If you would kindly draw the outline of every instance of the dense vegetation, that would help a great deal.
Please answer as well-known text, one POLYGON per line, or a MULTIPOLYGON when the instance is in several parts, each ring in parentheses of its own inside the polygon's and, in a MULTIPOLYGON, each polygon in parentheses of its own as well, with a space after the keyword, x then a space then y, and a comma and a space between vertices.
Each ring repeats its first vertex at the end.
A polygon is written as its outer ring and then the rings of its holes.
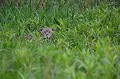
POLYGON ((88 2, 84 2, 84 0, 48 0, 39 2, 39 0, 33 0, 33 2, 28 2, 32 0, 24 0, 18 4, 12 1, 9 3, 5 2, 1 3, 0 12, 0 79, 120 79, 120 10, 119 3, 114 1, 110 2, 103 0, 99 2, 94 2, 97 0, 88 0, 88 2), (39 32, 40 27, 41 28, 47 26, 55 29, 52 39, 49 42, 45 40, 41 39, 42 37, 39 32), (31 39, 25 39, 25 34, 29 34, 32 35, 31 39))

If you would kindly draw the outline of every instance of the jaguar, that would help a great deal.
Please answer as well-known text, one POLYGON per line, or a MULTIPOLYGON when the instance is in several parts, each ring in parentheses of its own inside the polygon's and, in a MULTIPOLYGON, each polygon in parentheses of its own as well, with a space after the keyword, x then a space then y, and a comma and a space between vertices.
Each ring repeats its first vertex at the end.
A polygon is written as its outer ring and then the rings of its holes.
POLYGON ((45 27, 44 28, 40 28, 40 32, 43 37, 43 38, 48 39, 50 39, 51 38, 54 31, 54 29, 53 28, 45 27))

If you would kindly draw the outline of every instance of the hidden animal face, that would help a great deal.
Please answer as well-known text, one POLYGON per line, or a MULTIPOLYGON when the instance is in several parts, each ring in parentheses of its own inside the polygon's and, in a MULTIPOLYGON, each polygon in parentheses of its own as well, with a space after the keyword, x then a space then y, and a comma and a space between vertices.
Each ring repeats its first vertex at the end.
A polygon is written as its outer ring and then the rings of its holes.
POLYGON ((53 28, 45 27, 46 28, 41 28, 40 31, 41 35, 45 38, 50 39, 54 30, 53 28))

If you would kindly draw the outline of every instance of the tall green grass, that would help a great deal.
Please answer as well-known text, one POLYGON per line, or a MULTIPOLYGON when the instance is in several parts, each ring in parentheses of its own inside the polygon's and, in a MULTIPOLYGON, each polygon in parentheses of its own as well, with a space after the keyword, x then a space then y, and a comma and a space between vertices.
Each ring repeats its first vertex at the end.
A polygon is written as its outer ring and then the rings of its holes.
POLYGON ((97 4, 87 3, 85 7, 83 0, 69 0, 63 1, 65 0, 58 0, 56 1, 52 0, 47 2, 45 8, 40 7, 36 8, 33 4, 29 3, 23 5, 23 3, 19 6, 12 5, 8 5, 4 4, 0 10, 0 79, 119 79, 120 77, 120 7, 115 5, 113 2, 109 3, 101 2, 97 4), (52 39, 48 42, 42 39, 42 37, 39 32, 38 32, 40 28, 46 26, 56 29, 55 30, 52 39), (32 34, 32 40, 25 40, 25 34, 32 34))

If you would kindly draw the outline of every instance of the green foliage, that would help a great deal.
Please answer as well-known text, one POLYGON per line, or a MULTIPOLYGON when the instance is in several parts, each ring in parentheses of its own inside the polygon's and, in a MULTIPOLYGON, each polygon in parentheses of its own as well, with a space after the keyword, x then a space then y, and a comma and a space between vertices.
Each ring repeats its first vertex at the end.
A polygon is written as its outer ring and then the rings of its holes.
POLYGON ((46 4, 45 8, 37 7, 36 9, 35 5, 31 4, 31 2, 27 5, 24 0, 21 6, 9 5, 3 5, 0 11, 0 79, 41 79, 45 78, 46 79, 120 79, 120 15, 120 7, 116 7, 114 2, 107 4, 103 2, 94 5, 94 0, 89 0, 85 7, 83 0, 50 0, 46 0, 46 4), (41 36, 39 32, 38 32, 40 28, 45 27, 43 26, 47 26, 55 29, 52 39, 49 41, 44 40, 41 36), (26 34, 32 35, 32 39, 25 39, 26 34))

